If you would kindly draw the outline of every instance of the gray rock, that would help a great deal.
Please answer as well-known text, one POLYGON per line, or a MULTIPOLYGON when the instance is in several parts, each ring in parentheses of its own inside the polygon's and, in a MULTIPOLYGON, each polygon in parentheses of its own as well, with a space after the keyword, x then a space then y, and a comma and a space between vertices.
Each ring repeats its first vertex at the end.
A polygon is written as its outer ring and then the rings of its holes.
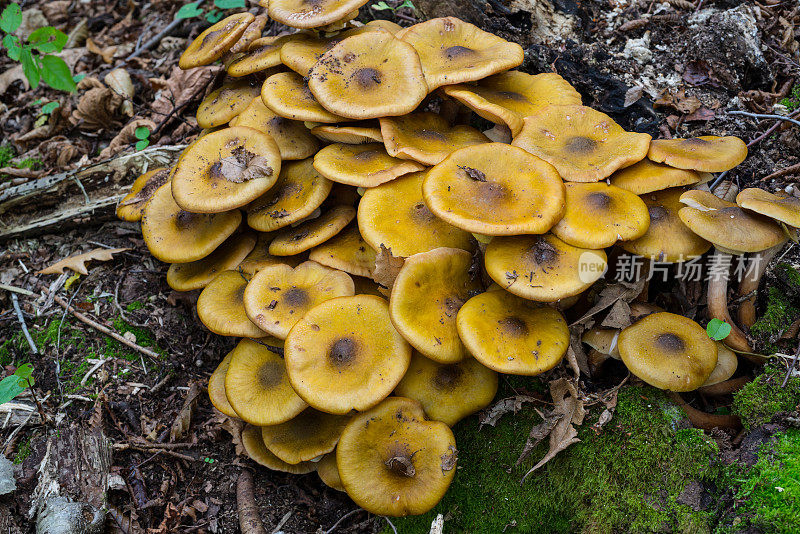
POLYGON ((16 490, 16 481, 14 475, 13 463, 4 456, 0 454, 0 495, 4 495, 12 492, 16 490))

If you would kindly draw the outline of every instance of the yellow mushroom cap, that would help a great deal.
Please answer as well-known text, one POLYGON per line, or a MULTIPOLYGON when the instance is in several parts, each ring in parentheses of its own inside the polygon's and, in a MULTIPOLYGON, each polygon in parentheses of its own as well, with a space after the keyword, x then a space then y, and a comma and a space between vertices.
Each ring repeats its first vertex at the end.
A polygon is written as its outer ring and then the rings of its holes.
POLYGON ((661 389, 679 392, 691 391, 701 386, 709 377, 717 364, 718 354, 717 344, 709 338, 705 329, 689 318, 667 312, 653 313, 621 331, 618 342, 621 358, 631 373, 653 386, 661 389))
POLYGON ((420 163, 393 157, 388 154, 381 143, 371 143, 356 145, 337 143, 323 148, 314 157, 314 166, 320 174, 335 182, 362 187, 373 187, 390 181, 400 176, 422 170, 426 167, 420 163))
POLYGON ((650 223, 647 205, 636 195, 623 189, 604 183, 566 183, 566 209, 562 218, 552 229, 552 233, 567 244, 578 247, 596 249, 609 247, 618 241, 625 241, 639 238, 646 233, 650 223))
POLYGON ((552 164, 566 181, 597 182, 609 176, 618 169, 634 164, 647 156, 651 138, 648 134, 627 132, 607 115, 586 106, 571 105, 567 106, 546 106, 524 119, 524 126, 512 144, 522 148, 552 164))
POLYGON ((260 38, 266 25, 269 20, 268 16, 264 14, 260 14, 255 16, 254 20, 248 25, 240 38, 236 42, 233 47, 229 50, 228 54, 231 55, 245 52, 253 42, 260 38))
POLYGON ((269 7, 269 17, 290 27, 309 29, 327 25, 345 18, 353 11, 365 4, 368 0, 270 0, 269 7))
POLYGON ((784 193, 773 194, 758 188, 748 188, 743 190, 737 195, 736 200, 737 204, 743 208, 766 216, 779 221, 791 227, 800 227, 800 199, 784 193))
POLYGON ((321 412, 312 408, 308 408, 299 415, 284 423, 261 427, 262 437, 268 450, 287 463, 296 464, 305 461, 310 461, 334 450, 341 434, 350 417, 345 415, 334 415, 321 412))
POLYGON ((311 133, 324 141, 334 143, 359 144, 377 142, 383 143, 381 131, 377 123, 373 124, 369 121, 365 122, 335 125, 319 125, 311 128, 311 133))
POLYGON ((243 111, 253 99, 258 97, 261 89, 256 85, 251 85, 248 80, 240 80, 233 83, 224 85, 208 94, 201 103, 196 115, 199 126, 203 128, 212 128, 226 124, 243 111))
POLYGON ((261 338, 267 334, 248 318, 244 307, 243 296, 248 280, 246 276, 238 271, 228 270, 220 273, 206 286, 200 294, 197 301, 197 311, 199 319, 210 330, 218 335, 229 336, 261 338))
POLYGON ((263 232, 277 230, 299 221, 309 216, 324 202, 331 190, 333 183, 314 170, 312 157, 298 162, 290 162, 282 166, 277 182, 263 195, 252 202, 247 209, 247 222, 249 226, 263 232))
POLYGON ((681 220, 678 214, 681 208, 686 206, 679 201, 681 196, 685 190, 681 188, 672 188, 646 194, 641 197, 647 206, 650 219, 650 224, 646 233, 637 239, 622 242, 620 246, 628 252, 661 262, 677 262, 688 261, 702 255, 710 249, 710 243, 690 230, 681 220))
POLYGON ((553 166, 519 148, 501 143, 486 143, 460 149, 452 153, 443 161, 430 170, 423 184, 425 202, 434 214, 450 224, 471 232, 486 235, 540 234, 548 231, 561 217, 564 211, 564 184, 553 166))
POLYGON ((266 106, 260 98, 254 98, 237 118, 235 126, 240 127, 248 127, 270 135, 278 146, 282 160, 300 160, 314 155, 319 147, 319 142, 301 122, 287 119, 276 114, 266 106))
MULTIPOLYGON (((284 359, 265 346, 249 339, 243 339, 231 353, 231 359, 225 380, 225 389, 229 402, 241 419, 257 426, 275 425, 288 421, 301 413, 309 406, 293 391, 288 379, 284 359)), ((280 349, 282 342, 278 340, 267 338, 266 344, 280 349)))
POLYGON ((329 268, 312 261, 307 261, 294 268, 280 264, 265 267, 257 272, 248 285, 244 293, 244 306, 250 319, 264 331, 280 339, 285 339, 292 327, 313 307, 331 298, 354 295, 353 281, 346 273, 329 268))
POLYGON ((247 233, 234 236, 230 238, 209 255, 199 260, 193 262, 172 264, 167 273, 167 282, 171 288, 177 291, 188 291, 203 288, 215 278, 222 271, 235 269, 241 262, 253 249, 256 243, 256 236, 252 233, 247 233))
POLYGON ((228 401, 225 389, 225 379, 233 353, 228 353, 221 362, 209 378, 208 385, 208 392, 210 400, 215 408, 225 415, 231 417, 238 418, 238 415, 228 401))
POLYGON ((714 244, 717 248, 732 254, 738 254, 763 251, 783 243, 787 238, 781 227, 771 219, 743 209, 734 203, 727 202, 706 191, 691 190, 681 194, 680 201, 688 206, 679 209, 679 218, 693 232, 714 244))
POLYGON ((435 165, 440 162, 451 153, 460 148, 477 144, 488 143, 489 139, 482 133, 474 128, 464 125, 451 126, 443 117, 434 113, 424 112, 397 117, 380 118, 382 139, 390 156, 413 160, 428 165, 435 165))
POLYGON ((457 100, 471 109, 480 116, 492 122, 507 125, 513 135, 517 135, 523 127, 523 121, 526 116, 536 113, 541 107, 552 105, 581 105, 581 95, 565 80, 556 73, 544 73, 532 75, 518 71, 508 71, 483 79, 475 85, 463 84, 448 86, 441 89, 446 95, 457 100))
POLYGON ((355 208, 348 206, 335 206, 320 216, 306 221, 295 227, 282 229, 276 235, 270 244, 269 253, 278 256, 288 256, 298 254, 321 244, 336 235, 350 223, 356 216, 355 208))
POLYGON ((324 457, 316 463, 317 472, 323 483, 335 490, 343 492, 345 491, 344 487, 341 482, 336 461, 336 455, 335 451, 322 456, 324 457))
POLYGON ((362 237, 357 224, 351 224, 337 235, 311 250, 309 255, 309 259, 331 268, 340 270, 356 276, 371 277, 375 266, 376 252, 362 237))
POLYGON ((466 358, 458 363, 444 364, 433 361, 415 352, 412 357, 408 371, 395 390, 395 394, 419 401, 429 419, 442 422, 452 427, 460 420, 488 406, 494 398, 498 388, 498 380, 497 373, 485 367, 473 358, 466 358))
POLYGON ((505 374, 528 375, 538 375, 556 366, 562 359, 569 345, 569 330, 565 319, 556 309, 549 306, 537 306, 505 291, 499 290, 485 292, 468 300, 458 313, 457 324, 460 337, 474 358, 486 367, 505 374))
POLYGON ((269 246, 274 236, 273 232, 267 233, 259 232, 255 247, 240 264, 237 268, 245 274, 251 276, 264 267, 277 264, 286 264, 294 267, 308 259, 306 254, 301 254, 294 256, 274 256, 268 253, 269 246))
POLYGON ((373 21, 359 27, 346 30, 327 37, 316 37, 306 33, 296 34, 298 38, 287 44, 281 49, 281 61, 285 65, 302 76, 307 77, 313 67, 324 54, 344 39, 348 37, 370 31, 389 31, 381 25, 375 24, 379 21, 373 21))
POLYGON ((151 254, 163 262, 176 263, 196 261, 210 254, 236 230, 241 221, 241 213, 237 210, 213 214, 199 214, 186 211, 176 204, 172 197, 171 184, 167 183, 157 189, 144 209, 141 225, 143 238, 151 254))
POLYGON ((331 113, 353 119, 365 119, 401 115, 411 112, 422 102, 428 91, 417 54, 412 46, 397 39, 387 31, 368 31, 344 39, 324 54, 314 66, 309 75, 309 88, 320 104, 331 113))
POLYGON ((274 471, 286 472, 292 474, 305 474, 314 471, 316 467, 314 462, 302 462, 298 464, 289 464, 281 460, 266 448, 261 435, 261 429, 260 427, 249 424, 243 428, 241 435, 241 441, 247 455, 255 462, 274 471))
POLYGON ((485 258, 486 271, 493 280, 504 289, 520 297, 541 302, 551 302, 583 292, 604 274, 607 266, 607 257, 605 251, 574 247, 565 243, 551 234, 494 238, 486 247, 485 258))
POLYGON ((398 38, 412 45, 419 55, 426 82, 430 90, 443 86, 478 80, 499 72, 518 66, 523 62, 524 56, 523 49, 519 44, 510 42, 454 17, 448 17, 428 20, 397 32, 398 38))
POLYGON ((141 220, 145 206, 158 188, 159 188, 170 180, 171 169, 160 167, 151 170, 141 175, 134 181, 128 194, 121 200, 116 209, 116 216, 122 220, 132 222, 137 222, 141 220))
POLYGON ((721 137, 713 136, 701 136, 696 138, 680 139, 665 139, 653 140, 649 149, 648 156, 651 160, 678 168, 709 172, 721 172, 732 169, 741 163, 747 157, 747 146, 740 138, 732 136, 721 137))
POLYGON ((456 248, 472 250, 473 244, 469 233, 449 224, 432 213, 425 203, 422 193, 422 184, 427 172, 423 171, 407 175, 387 183, 366 190, 358 206, 358 226, 365 240, 374 250, 380 250, 381 245, 392 250, 392 254, 399 257, 406 257, 441 247, 456 248))
POLYGON ((289 34, 291 35, 272 36, 262 37, 255 40, 250 44, 245 55, 233 61, 227 68, 227 73, 233 77, 239 77, 272 68, 281 65, 281 50, 284 45, 290 42, 303 38, 304 34, 289 34))
POLYGON ((610 178, 611 185, 627 190, 637 195, 641 195, 670 188, 693 185, 699 183, 702 178, 700 173, 690 170, 680 169, 657 163, 648 159, 644 159, 639 162, 615 172, 610 178))
POLYGON ((308 121, 322 123, 337 123, 343 121, 343 118, 323 108, 311 92, 308 86, 299 74, 292 72, 276 73, 265 80, 261 92, 261 97, 264 104, 280 116, 290 119, 301 121, 308 121))
POLYGON ((174 200, 185 210, 198 213, 215 213, 241 207, 259 197, 276 183, 281 167, 279 147, 269 135, 252 129, 238 126, 220 130, 209 134, 190 145, 178 162, 171 184, 174 200))
POLYGON ((620 359, 618 347, 618 340, 620 329, 612 328, 606 328, 595 326, 584 333, 581 339, 582 342, 585 343, 601 354, 610 356, 616 359, 620 359))
POLYGON ((190 44, 180 57, 179 64, 180 68, 184 70, 212 63, 223 56, 237 42, 249 25, 256 17, 246 12, 232 15, 221 20, 204 31, 190 44))
POLYGON ((718 356, 717 363, 708 379, 703 383, 701 387, 714 385, 727 380, 733 376, 738 366, 738 359, 735 353, 721 342, 717 342, 718 356))
POLYGON ((475 293, 481 290, 480 283, 471 274, 472 254, 464 250, 449 248, 438 248, 407 258, 393 285, 390 300, 390 313, 393 324, 404 338, 422 354, 435 361, 442 363, 457 363, 469 354, 459 338, 456 326, 456 315, 461 306, 475 293))
POLYGON ((426 421, 422 406, 416 401, 400 397, 392 397, 365 413, 356 415, 343 430, 336 452, 340 479, 347 493, 357 505, 374 514, 389 516, 420 515, 432 509, 445 494, 455 474, 457 455, 453 433, 446 424, 435 421, 426 421))
POLYGON ((362 411, 374 406, 390 394, 407 370, 411 355, 411 348, 391 323, 387 302, 379 297, 367 295, 331 299, 312 308, 290 331, 285 344, 285 360, 292 385, 299 395, 312 406, 327 413, 344 414, 354 409, 362 411))

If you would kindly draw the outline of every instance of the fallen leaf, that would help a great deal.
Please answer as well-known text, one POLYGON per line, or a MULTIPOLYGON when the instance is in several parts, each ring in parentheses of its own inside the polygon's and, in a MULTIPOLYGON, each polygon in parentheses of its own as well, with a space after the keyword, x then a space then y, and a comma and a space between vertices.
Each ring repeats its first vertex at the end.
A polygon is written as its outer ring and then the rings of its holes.
POLYGON ((702 105, 700 108, 685 117, 685 121, 706 121, 714 119, 716 115, 714 111, 702 105))
POLYGON ((629 88, 626 92, 623 107, 627 108, 637 102, 642 97, 643 93, 643 87, 639 86, 629 88))
POLYGON ((108 159, 122 151, 137 140, 135 136, 135 130, 140 127, 145 127, 152 132, 156 126, 153 120, 141 118, 135 118, 123 127, 119 133, 112 139, 108 146, 101 151, 99 155, 100 159, 108 159))
POLYGON ((78 85, 78 90, 87 90, 81 96, 78 102, 77 107, 72 113, 70 121, 73 125, 77 125, 82 130, 93 131, 111 127, 120 124, 121 107, 125 99, 95 78, 84 78, 78 85))
POLYGON ((16 81, 21 81, 25 90, 29 90, 30 86, 28 81, 24 74, 21 63, 3 72, 0 76, 0 93, 5 93, 10 85, 16 81))
POLYGON ((190 384, 187 394, 182 407, 172 424, 170 431, 170 442, 176 442, 180 441, 187 435, 200 395, 204 389, 201 385, 201 380, 193 380, 190 384))
POLYGON ((643 275, 635 282, 628 282, 622 281, 609 284, 601 290, 597 303, 588 311, 582 316, 571 324, 571 326, 585 323, 595 315, 600 312, 614 305, 617 301, 622 300, 628 303, 632 301, 643 291, 646 281, 643 275))
POLYGON ((519 411, 524 403, 529 402, 535 402, 539 400, 532 396, 518 395, 519 396, 510 397, 502 399, 491 406, 481 411, 478 416, 479 420, 479 426, 488 425, 494 427, 503 415, 507 413, 515 413, 519 411))
POLYGON ((710 69, 707 63, 700 61, 689 61, 687 64, 682 77, 687 83, 694 85, 703 85, 709 81, 710 69))
POLYGON ((88 252, 65 258, 39 271, 38 274, 61 274, 67 268, 73 271, 84 275, 89 274, 85 264, 90 261, 107 261, 112 260, 115 254, 125 251, 130 250, 129 248, 117 248, 111 249, 101 248, 97 248, 88 252))
POLYGON ((618 390, 615 389, 609 398, 604 400, 605 408, 599 417, 596 423, 591 426, 592 430, 599 433, 606 424, 612 420, 617 404, 617 398, 618 390))
POLYGON ((192 99, 200 96, 208 85, 212 82, 222 67, 201 67, 185 70, 174 66, 169 79, 156 78, 150 79, 151 85, 158 90, 151 108, 156 119, 162 121, 176 109, 184 105, 192 99))
POLYGON ((517 460, 516 465, 519 465, 542 440, 549 436, 556 424, 564 415, 551 413, 546 415, 537 410, 535 411, 542 417, 543 421, 532 428, 530 432, 522 452, 517 460))
POLYGON ((373 276, 373 280, 380 285, 390 290, 392 287, 397 276, 405 261, 404 257, 397 257, 392 255, 391 248, 386 248, 382 243, 376 257, 376 262, 373 276))
POLYGON ((110 64, 112 63, 115 54, 119 46, 115 45, 106 47, 101 47, 90 38, 87 38, 86 43, 86 49, 91 53, 98 55, 102 58, 105 63, 110 64))
POLYGON ((606 316, 601 323, 601 326, 620 329, 630 326, 632 322, 631 317, 631 309, 629 304, 623 298, 614 303, 606 316))

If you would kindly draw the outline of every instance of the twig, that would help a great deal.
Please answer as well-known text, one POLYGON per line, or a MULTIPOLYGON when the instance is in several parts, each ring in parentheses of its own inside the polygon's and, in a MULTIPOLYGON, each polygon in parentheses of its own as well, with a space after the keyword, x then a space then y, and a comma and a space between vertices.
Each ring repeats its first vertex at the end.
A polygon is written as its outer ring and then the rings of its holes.
POLYGON ((344 521, 351 516, 359 512, 364 511, 361 507, 356 509, 352 510, 343 516, 339 519, 327 530, 322 534, 330 534, 344 521))
POLYGON ((754 113, 743 111, 730 111, 726 114, 731 115, 739 115, 762 119, 773 119, 781 121, 785 121, 790 122, 800 127, 800 121, 794 119, 789 117, 775 114, 764 114, 754 113))
POLYGON ((16 293, 12 292, 11 295, 12 303, 19 322, 24 335, 32 351, 36 355, 40 354, 39 353, 38 349, 33 340, 28 330, 21 308, 20 309, 18 298, 16 293))
POLYGON ((129 445, 127 448, 119 450, 134 450, 145 453, 152 453, 156 450, 156 454, 163 454, 187 461, 192 462, 200 461, 199 459, 189 455, 184 454, 167 449, 154 449, 150 448, 140 447, 136 445, 129 445))
POLYGON ((237 481, 236 490, 236 497, 238 512, 239 523, 242 534, 267 534, 264 528, 260 518, 254 495, 254 488, 252 475, 249 470, 243 469, 240 473, 237 481))
POLYGON ((0 289, 2 289, 14 293, 16 293, 27 296, 35 296, 36 294, 26 289, 4 284, 0 284, 0 289))
POLYGON ((394 534, 398 534, 398 532, 396 528, 389 518, 385 516, 383 516, 383 517, 387 523, 391 528, 392 529, 394 534))
MULTIPOLYGON (((751 141, 747 143, 748 149, 761 141, 767 137, 777 129, 782 123, 781 121, 776 121, 773 125, 762 134, 757 137, 751 141)), ((800 110, 795 111, 787 116, 792 118, 800 115, 800 110)))
POLYGON ((761 181, 765 181, 776 178, 788 175, 796 171, 800 171, 800 163, 797 163, 785 168, 775 172, 762 178, 761 177, 761 181))
POLYGON ((292 515, 292 511, 290 510, 285 514, 274 528, 271 534, 277 534, 282 528, 290 518, 292 515))
MULTIPOLYGON (((142 53, 157 45, 163 38, 167 36, 186 20, 184 19, 175 18, 170 24, 152 38, 146 42, 140 47, 130 54, 123 62, 124 64, 137 57, 142 53)), ((199 7, 205 0, 197 0, 195 3, 195 7, 199 7)))
POLYGON ((798 347, 791 362, 788 370, 786 374, 782 383, 781 388, 785 388, 788 383, 790 377, 800 356, 800 344, 798 344, 798 347))
POLYGON ((126 450, 130 448, 137 447, 140 449, 155 450, 169 450, 191 448, 196 444, 190 442, 168 443, 162 443, 140 442, 138 440, 136 444, 128 443, 117 443, 112 445, 112 449, 119 451, 126 450))

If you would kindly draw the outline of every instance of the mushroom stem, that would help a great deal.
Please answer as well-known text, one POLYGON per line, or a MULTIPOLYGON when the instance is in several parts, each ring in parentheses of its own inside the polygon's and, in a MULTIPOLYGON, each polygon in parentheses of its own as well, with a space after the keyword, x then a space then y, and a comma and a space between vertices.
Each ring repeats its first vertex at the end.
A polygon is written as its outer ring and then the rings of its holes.
POLYGON ((750 296, 740 304, 738 311, 738 318, 741 325, 749 329, 755 322, 756 318, 755 305, 756 297, 755 293, 759 286, 761 278, 765 272, 767 267, 772 260, 783 247, 783 242, 781 244, 755 254, 750 257, 751 265, 740 284, 738 293, 740 297, 750 296))
MULTIPOLYGON (((723 340, 724 344, 737 351, 752 353, 752 350, 745 334, 733 321, 728 311, 727 296, 729 273, 727 269, 722 269, 709 278, 707 293, 708 316, 727 322, 732 328, 728 337, 723 340)), ((716 248, 711 258, 711 264, 718 266, 730 265, 733 256, 716 248)))
POLYGON ((676 403, 684 412, 693 425, 704 430, 709 431, 715 428, 728 428, 736 430, 741 427, 741 422, 738 416, 731 415, 711 414, 698 410, 691 406, 677 393, 669 391, 668 395, 672 401, 676 403))
POLYGON ((752 378, 747 376, 737 378, 728 380, 711 385, 698 388, 698 392, 699 392, 705 395, 714 396, 719 396, 733 393, 737 391, 752 380, 752 378))
POLYGON ((237 481, 236 494, 240 529, 243 534, 267 534, 264 528, 260 518, 258 508, 255 501, 253 479, 251 473, 247 469, 243 469, 240 474, 237 481))

